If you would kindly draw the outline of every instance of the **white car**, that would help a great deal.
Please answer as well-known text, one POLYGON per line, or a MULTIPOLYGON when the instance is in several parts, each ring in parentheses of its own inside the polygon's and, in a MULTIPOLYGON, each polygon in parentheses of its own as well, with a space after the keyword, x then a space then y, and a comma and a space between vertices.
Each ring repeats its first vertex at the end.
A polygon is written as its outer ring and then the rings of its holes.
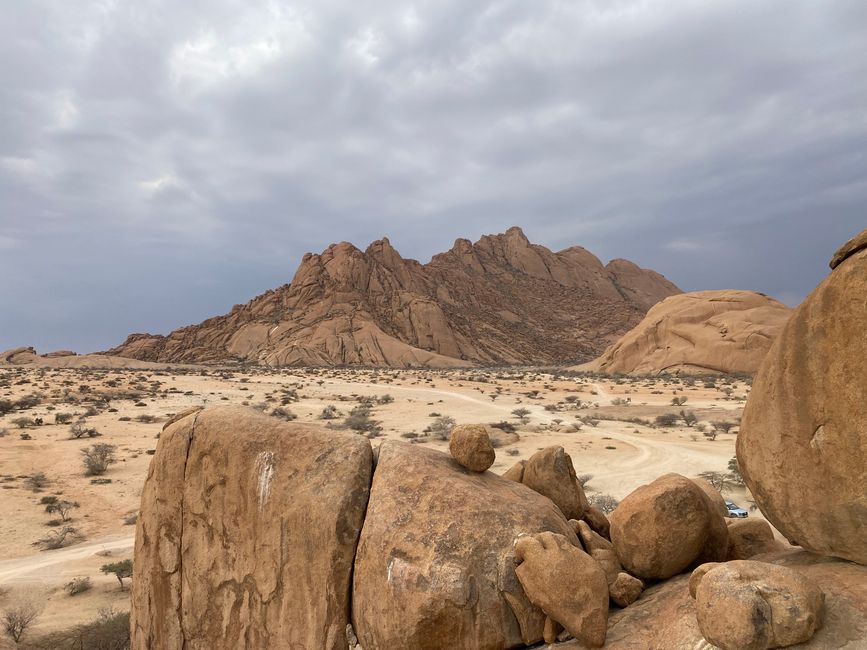
POLYGON ((744 518, 748 517, 748 512, 731 501, 725 501, 728 512, 728 517, 733 518, 744 518))

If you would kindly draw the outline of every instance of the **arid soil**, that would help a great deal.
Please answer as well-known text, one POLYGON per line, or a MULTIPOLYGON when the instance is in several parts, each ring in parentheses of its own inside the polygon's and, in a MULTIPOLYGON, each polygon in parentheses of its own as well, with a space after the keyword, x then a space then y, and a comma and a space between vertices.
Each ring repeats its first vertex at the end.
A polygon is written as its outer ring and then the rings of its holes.
MULTIPOLYGON (((55 630, 94 619, 102 608, 128 609, 128 598, 113 575, 102 575, 100 566, 132 556, 135 517, 145 476, 160 430, 171 415, 199 405, 246 404, 280 417, 344 428, 348 413, 364 402, 370 405, 370 419, 355 417, 374 439, 400 439, 447 451, 447 415, 457 423, 507 423, 499 444, 492 472, 503 473, 514 463, 549 445, 562 445, 574 460, 578 475, 591 475, 585 486, 591 501, 605 494, 618 500, 640 485, 670 471, 693 477, 704 471, 726 472, 734 453, 735 433, 750 383, 736 378, 609 379, 563 372, 527 370, 424 370, 294 369, 290 370, 191 368, 88 370, 23 366, 0 369, 0 407, 13 409, 0 417, 0 583, 0 609, 23 593, 36 594, 45 606, 32 634, 55 630), (117 461, 100 477, 85 476, 81 450, 98 443, 114 444, 117 461), (75 527, 82 537, 56 550, 42 550, 36 542, 66 525, 75 527), (78 503, 67 523, 47 524, 60 515, 46 513, 40 499, 53 496, 78 503), (94 588, 70 597, 63 586, 76 576, 89 576, 94 588), (698 422, 688 427, 681 417, 673 427, 656 423, 657 416, 693 412, 698 422), (70 426, 84 416, 83 429, 95 429, 99 436, 72 439, 70 426), (704 433, 720 422, 734 423, 731 430, 712 439, 704 433), (71 414, 72 422, 55 424, 56 414, 71 414), (44 473, 43 485, 33 486, 32 477, 44 473), (335 407, 332 418, 322 418, 329 406, 335 407), (674 397, 686 403, 672 406, 674 397)), ((746 508, 750 504, 742 487, 728 486, 724 494, 746 508)))

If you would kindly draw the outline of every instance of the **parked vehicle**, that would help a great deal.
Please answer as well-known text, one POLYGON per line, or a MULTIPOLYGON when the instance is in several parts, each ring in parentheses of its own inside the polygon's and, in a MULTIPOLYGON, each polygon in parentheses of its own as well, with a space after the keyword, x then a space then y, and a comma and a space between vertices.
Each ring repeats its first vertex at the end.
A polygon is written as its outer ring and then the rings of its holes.
POLYGON ((733 518, 744 518, 748 517, 748 511, 740 507, 732 501, 725 501, 728 512, 728 517, 733 518))

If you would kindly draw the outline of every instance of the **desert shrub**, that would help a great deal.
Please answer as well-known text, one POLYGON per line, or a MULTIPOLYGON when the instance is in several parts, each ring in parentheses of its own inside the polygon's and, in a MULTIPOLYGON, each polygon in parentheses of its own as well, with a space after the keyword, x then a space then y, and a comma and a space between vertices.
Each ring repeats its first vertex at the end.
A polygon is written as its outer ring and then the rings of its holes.
POLYGON ((736 426, 736 422, 726 421, 715 421, 711 423, 715 429, 721 432, 728 434, 732 428, 736 426))
POLYGON ((588 501, 590 505, 607 514, 609 514, 614 511, 619 504, 619 500, 608 494, 592 494, 588 496, 588 501))
POLYGON ((319 416, 318 415, 319 419, 329 420, 337 418, 337 408, 333 405, 326 405, 322 410, 319 416))
POLYGON ((285 420, 290 421, 297 419, 297 415, 290 410, 282 406, 274 408, 271 412, 271 415, 285 420))
POLYGON ((741 473, 737 457, 733 457, 728 461, 729 478, 730 482, 739 486, 743 486, 745 482, 741 473))
POLYGON ((106 609, 100 611, 97 619, 92 622, 49 634, 28 643, 28 648, 34 650, 128 650, 130 646, 129 613, 106 609))
POLYGON ((19 417, 11 420, 11 423, 20 429, 30 428, 37 425, 34 419, 29 417, 19 417))
POLYGON ((665 414, 659 415, 655 417, 655 423, 657 426, 668 427, 672 427, 676 425, 678 421, 678 415, 669 413, 665 414))
POLYGON ((672 406, 681 406, 687 402, 688 398, 685 396, 679 396, 681 397, 676 397, 672 398, 671 403, 672 406))
POLYGON ((89 577, 85 576, 79 576, 81 577, 76 577, 72 580, 64 585, 64 589, 68 594, 70 596, 74 596, 87 591, 91 589, 93 585, 89 577))
POLYGON ((513 433, 517 431, 516 427, 512 423, 505 421, 498 422, 489 424, 492 428, 496 428, 508 433, 513 433))
POLYGON ((727 473, 719 471, 705 471, 698 474, 697 477, 706 481, 712 485, 717 490, 721 492, 728 486, 729 480, 729 476, 727 473))
POLYGON ((365 405, 359 405, 352 409, 344 421, 344 426, 353 430, 359 433, 364 433, 375 438, 381 431, 380 423, 372 419, 370 407, 365 405))
POLYGON ((70 426, 70 437, 74 439, 98 437, 99 435, 98 431, 92 427, 88 427, 85 418, 81 418, 70 426))
POLYGON ((517 418, 522 424, 526 424, 529 420, 528 416, 532 413, 527 409, 522 407, 520 407, 513 410, 511 414, 517 418))
POLYGON ((80 503, 66 500, 58 500, 46 505, 45 511, 50 514, 60 514, 62 523, 70 520, 70 515, 72 510, 80 507, 80 503))
POLYGON ((34 598, 30 598, 24 597, 17 602, 4 609, 0 616, 0 630, 18 646, 21 640, 36 621, 41 613, 41 604, 34 598))
POLYGON ((46 486, 49 481, 47 477, 44 472, 36 472, 28 477, 26 481, 28 487, 35 491, 40 489, 46 486))
POLYGON ((121 590, 124 589, 123 579, 131 577, 133 569, 133 563, 132 559, 126 559, 124 560, 103 565, 100 569, 101 572, 107 574, 113 574, 117 579, 119 581, 121 590))
POLYGON ((132 525, 136 524, 138 516, 138 512, 127 513, 123 518, 124 525, 132 525))
POLYGON ((142 423, 146 423, 148 424, 156 422, 158 420, 157 416, 149 414, 143 414, 136 416, 135 421, 142 423))
POLYGON ((49 532, 46 536, 37 541, 35 544, 45 550, 52 550, 61 548, 84 538, 77 528, 70 526, 64 526, 49 532))
POLYGON ((443 415, 435 419, 428 429, 431 435, 435 438, 441 440, 448 440, 456 423, 455 419, 447 415, 443 415))
POLYGON ((14 407, 13 402, 7 399, 0 399, 0 415, 4 415, 12 411, 14 407))
POLYGON ((98 443, 81 450, 83 463, 85 467, 85 476, 98 476, 104 474, 109 466, 117 462, 115 454, 116 448, 114 445, 103 443, 98 443))
POLYGON ((688 427, 693 427, 698 421, 697 417, 693 411, 689 411, 681 410, 680 415, 681 418, 688 427))
POLYGON ((45 505, 47 506, 56 503, 58 500, 58 496, 54 495, 47 495, 40 498, 39 503, 41 505, 45 505))
POLYGON ((394 398, 389 394, 384 394, 377 399, 378 404, 388 404, 394 402, 394 398))
POLYGON ((508 448, 505 453, 510 456, 516 456, 520 453, 518 449, 514 448, 508 448))
POLYGON ((56 412, 54 418, 55 424, 67 424, 71 422, 74 417, 72 413, 64 412, 56 412))

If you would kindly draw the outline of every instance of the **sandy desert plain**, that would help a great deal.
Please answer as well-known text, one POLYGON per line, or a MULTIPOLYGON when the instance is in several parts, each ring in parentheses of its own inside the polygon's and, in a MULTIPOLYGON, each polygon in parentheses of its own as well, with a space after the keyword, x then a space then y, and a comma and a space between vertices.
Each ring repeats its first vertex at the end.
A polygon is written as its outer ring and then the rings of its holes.
MULTIPOLYGON (((751 384, 745 377, 603 377, 550 369, 409 370, 322 368, 290 369, 142 366, 138 368, 95 369, 24 366, 0 368, 0 403, 16 407, 0 417, 0 608, 23 595, 38 598, 44 608, 30 635, 35 636, 92 620, 108 608, 120 613, 129 609, 128 591, 120 589, 116 577, 99 572, 102 565, 132 557, 135 523, 143 484, 161 429, 170 417, 192 407, 240 403, 283 418, 345 429, 350 412, 361 407, 351 423, 375 440, 398 439, 446 451, 448 424, 485 423, 503 426, 492 471, 500 473, 546 446, 562 445, 570 456, 592 502, 605 495, 619 500, 635 488, 669 471, 692 477, 710 471, 725 473, 734 454, 737 425, 751 384), (102 443, 115 446, 116 461, 99 477, 86 476, 81 450, 102 443), (39 542, 64 526, 73 526, 81 536, 68 538, 61 548, 46 551, 39 542), (70 511, 68 524, 45 511, 45 496, 80 504, 70 511), (89 577, 93 588, 71 597, 65 586, 77 577, 89 577), (72 437, 71 425, 78 423, 99 433, 72 437), (678 414, 674 426, 663 426, 657 417, 678 414)), ((751 504, 744 488, 729 482, 723 494, 745 508, 751 504)))

